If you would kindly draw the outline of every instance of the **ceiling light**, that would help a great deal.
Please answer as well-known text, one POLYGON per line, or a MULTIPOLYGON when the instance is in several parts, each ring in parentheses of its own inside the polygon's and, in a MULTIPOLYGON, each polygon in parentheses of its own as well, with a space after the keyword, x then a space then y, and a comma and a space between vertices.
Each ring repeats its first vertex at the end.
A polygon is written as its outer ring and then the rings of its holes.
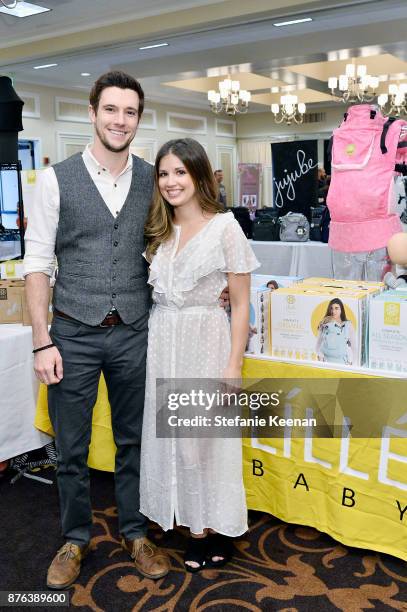
POLYGON ((167 46, 170 45, 167 43, 160 43, 156 44, 153 44, 140 47, 139 46, 139 50, 143 50, 150 49, 167 46))
POLYGON ((333 96, 345 103, 355 103, 372 102, 376 95, 376 91, 379 85, 379 77, 367 75, 367 65, 356 65, 354 60, 352 64, 346 64, 345 69, 345 74, 340 75, 339 78, 335 76, 329 77, 328 82, 328 86, 333 96))
POLYGON ((92 74, 87 72, 83 72, 82 71, 81 76, 86 77, 91 75, 92 74))
POLYGON ((238 113, 246 113, 248 110, 248 106, 251 99, 251 93, 246 90, 240 89, 240 81, 232 81, 230 75, 224 81, 218 82, 219 91, 212 90, 208 91, 208 99, 211 111, 217 114, 222 112, 232 116, 238 113))
POLYGON ((388 90, 388 94, 383 93, 378 96, 378 103, 383 114, 387 116, 391 115, 394 116, 398 116, 407 115, 407 83, 403 83, 399 85, 395 84, 390 84, 388 90))
POLYGON ((280 104, 271 104, 271 111, 274 115, 274 119, 277 124, 281 124, 283 121, 289 126, 293 121, 297 124, 303 123, 305 112, 306 114, 306 105, 302 102, 298 102, 298 97, 295 95, 287 94, 280 97, 280 104))
POLYGON ((14 6, 14 2, 13 4, 9 4, 1 2, 0 7, 0 13, 22 18, 50 11, 51 9, 24 1, 20 1, 14 6), (7 8, 7 6, 13 6, 14 8, 7 8))
POLYGON ((43 69, 57 66, 59 64, 54 63, 50 63, 52 64, 41 65, 33 67, 33 69, 37 70, 39 69, 43 69))
POLYGON ((305 18, 304 18, 287 21, 281 22, 273 23, 273 26, 277 27, 281 27, 308 22, 314 21, 309 17, 305 18))

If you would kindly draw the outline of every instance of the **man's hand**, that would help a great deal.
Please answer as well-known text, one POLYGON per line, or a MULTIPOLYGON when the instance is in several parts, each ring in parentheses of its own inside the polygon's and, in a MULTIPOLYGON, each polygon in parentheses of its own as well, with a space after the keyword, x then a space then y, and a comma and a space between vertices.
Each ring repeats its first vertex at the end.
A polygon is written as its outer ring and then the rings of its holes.
POLYGON ((227 311, 230 309, 229 292, 229 286, 226 286, 226 287, 222 292, 219 298, 219 305, 227 311))
POLYGON ((47 385, 59 383, 63 377, 63 366, 61 354, 56 347, 52 347, 34 354, 34 370, 36 375, 40 382, 44 383, 47 385))

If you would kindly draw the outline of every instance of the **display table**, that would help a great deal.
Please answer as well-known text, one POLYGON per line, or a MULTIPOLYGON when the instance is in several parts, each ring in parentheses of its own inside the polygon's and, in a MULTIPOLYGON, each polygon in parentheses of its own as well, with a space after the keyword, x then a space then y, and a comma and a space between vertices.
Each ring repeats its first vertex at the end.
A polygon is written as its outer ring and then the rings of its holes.
MULTIPOLYGON (((352 439, 348 442, 340 439, 315 439, 311 443, 299 438, 292 439, 289 444, 282 439, 246 439, 243 445, 245 486, 249 508, 268 512, 286 521, 315 527, 345 544, 385 552, 407 560, 407 509, 401 521, 400 516, 407 504, 407 419, 401 415, 400 435, 405 439, 352 439)), ((283 362, 270 358, 256 358, 246 357, 243 373, 245 379, 280 378, 342 378, 366 376, 367 371, 360 368, 359 372, 332 370, 324 364, 307 365, 283 362)), ((114 469, 114 446, 111 429, 110 412, 105 384, 101 379, 98 400, 94 410, 92 437, 88 463, 93 468, 110 471, 114 469)), ((52 433, 47 411, 46 388, 41 386, 35 425, 44 431, 52 433)))
POLYGON ((3 261, 16 258, 17 257, 21 257, 21 246, 20 241, 0 241, 0 261, 3 261))
MULTIPOLYGON (((243 446, 245 486, 249 508, 269 512, 285 521, 315 527, 347 545, 371 549, 391 554, 407 561, 407 510, 402 514, 407 505, 407 414, 400 414, 396 427, 390 432, 383 432, 382 438, 320 439, 245 439, 243 446)), ((344 367, 342 371, 329 369, 326 364, 303 365, 293 362, 282 362, 268 358, 246 358, 243 375, 247 378, 358 378, 367 374, 365 369, 350 371, 344 367)))
POLYGON ((20 324, 10 325, 2 324, 0 328, 0 462, 29 451, 42 447, 52 439, 34 427, 34 421, 38 390, 38 383, 33 372, 32 345, 31 327, 24 327, 20 324))
POLYGON ((327 244, 318 242, 310 241, 302 243, 296 242, 262 241, 255 241, 251 240, 250 243, 261 266, 255 273, 260 274, 280 275, 281 276, 319 277, 334 278, 333 270, 332 251, 327 244))

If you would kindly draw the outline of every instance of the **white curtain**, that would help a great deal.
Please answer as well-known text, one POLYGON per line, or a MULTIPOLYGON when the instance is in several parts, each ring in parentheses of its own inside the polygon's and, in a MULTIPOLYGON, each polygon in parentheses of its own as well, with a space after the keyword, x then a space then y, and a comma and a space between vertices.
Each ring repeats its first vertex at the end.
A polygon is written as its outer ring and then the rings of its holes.
POLYGON ((239 162, 244 163, 261 163, 265 166, 271 166, 271 146, 270 142, 246 141, 238 141, 239 162))

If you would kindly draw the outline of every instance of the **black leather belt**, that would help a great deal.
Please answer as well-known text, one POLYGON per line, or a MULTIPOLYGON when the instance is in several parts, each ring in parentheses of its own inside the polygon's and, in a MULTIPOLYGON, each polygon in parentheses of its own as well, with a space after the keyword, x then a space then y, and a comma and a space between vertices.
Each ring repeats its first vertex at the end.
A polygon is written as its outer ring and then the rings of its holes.
MULTIPOLYGON (((122 323, 120 316, 116 310, 115 312, 109 313, 101 323, 97 327, 109 327, 118 325, 122 323)), ((70 316, 54 308, 54 314, 60 317, 70 320, 77 321, 77 320, 70 316)))

